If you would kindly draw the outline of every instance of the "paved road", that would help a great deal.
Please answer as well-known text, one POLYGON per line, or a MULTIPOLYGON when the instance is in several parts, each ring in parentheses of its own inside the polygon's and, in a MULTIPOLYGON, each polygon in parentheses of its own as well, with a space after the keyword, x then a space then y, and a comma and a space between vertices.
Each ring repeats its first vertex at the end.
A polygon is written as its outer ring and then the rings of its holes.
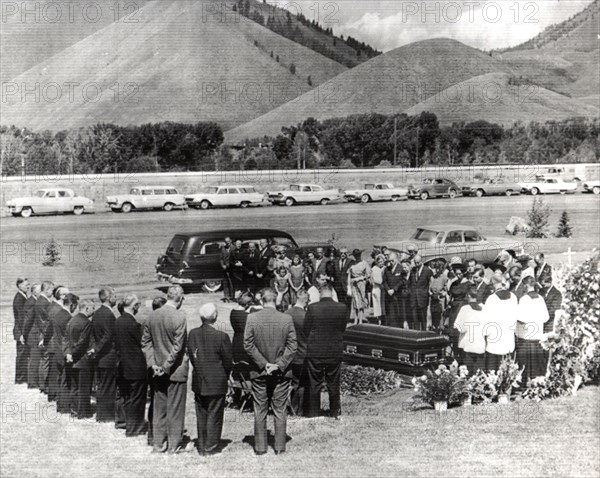
MULTIPOLYGON (((109 214, 20 218, 2 218, 0 225, 2 240, 2 291, 12 290, 15 277, 26 274, 30 277, 49 277, 69 283, 77 282, 91 286, 106 283, 125 285, 143 284, 152 280, 156 257, 163 252, 174 233, 206 230, 249 227, 275 228, 290 232, 299 243, 325 241, 335 235, 341 244, 370 250, 373 244, 404 239, 419 224, 456 223, 475 226, 486 236, 502 236, 510 217, 514 215, 526 218, 533 199, 529 196, 515 197, 465 198, 391 203, 345 204, 322 206, 275 207, 242 209, 219 209, 206 211, 142 212, 128 214, 109 214), (51 238, 64 248, 60 267, 49 268, 41 266, 41 249, 51 238)), ((591 195, 563 196, 544 196, 551 209, 550 230, 555 232, 561 212, 568 211, 574 231, 574 238, 570 240, 558 239, 539 241, 539 247, 548 252, 564 252, 569 245, 575 250, 590 250, 598 245, 600 237, 600 197, 591 195)))

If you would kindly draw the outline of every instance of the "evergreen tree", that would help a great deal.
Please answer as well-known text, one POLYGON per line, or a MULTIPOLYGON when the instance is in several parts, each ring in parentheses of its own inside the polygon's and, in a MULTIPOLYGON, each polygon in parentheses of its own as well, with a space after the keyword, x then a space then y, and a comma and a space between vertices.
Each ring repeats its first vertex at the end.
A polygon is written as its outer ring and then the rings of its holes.
POLYGON ((527 237, 532 238, 547 238, 548 236, 547 230, 549 222, 548 220, 551 212, 550 207, 544 203, 543 198, 534 198, 531 209, 528 212, 528 224, 530 228, 527 234, 527 237))
POLYGON ((563 211, 560 218, 557 233, 557 237, 563 237, 568 238, 572 237, 572 228, 570 225, 570 220, 567 211, 563 211))
POLYGON ((291 74, 295 75, 296 73, 296 67, 294 63, 291 64, 289 69, 290 69, 291 74))
POLYGON ((311 75, 308 75, 307 82, 309 86, 313 86, 311 75))
POLYGON ((52 238, 49 244, 47 244, 44 250, 44 255, 45 255, 44 259, 42 263, 45 266, 52 267, 56 265, 61 259, 61 252, 60 248, 53 238, 52 238))

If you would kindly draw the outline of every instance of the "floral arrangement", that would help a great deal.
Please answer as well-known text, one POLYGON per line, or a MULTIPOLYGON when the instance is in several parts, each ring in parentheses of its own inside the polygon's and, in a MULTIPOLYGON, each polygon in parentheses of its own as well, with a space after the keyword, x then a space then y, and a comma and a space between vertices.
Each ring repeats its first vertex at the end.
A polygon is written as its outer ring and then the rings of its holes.
POLYGON ((523 393, 523 398, 532 400, 539 401, 557 396, 556 393, 556 387, 554 387, 552 380, 545 376, 538 376, 530 379, 527 384, 527 387, 523 393))
POLYGON ((400 388, 403 382, 401 375, 394 371, 389 371, 356 365, 351 366, 343 364, 341 374, 341 380, 340 387, 342 395, 361 396, 382 393, 386 391, 400 388))
POLYGON ((469 373, 466 366, 459 366, 455 360, 449 367, 443 364, 439 365, 435 371, 428 370, 425 374, 420 377, 413 377, 412 382, 416 394, 414 398, 419 401, 432 405, 436 402, 446 402, 449 404, 461 403, 469 394, 468 380, 467 377, 469 373))
POLYGON ((524 368, 520 369, 518 364, 511 358, 504 358, 501 362, 496 374, 496 387, 498 394, 505 394, 510 395, 513 388, 519 388, 522 379, 522 375, 524 368))
POLYGON ((496 386, 497 385, 498 377, 495 371, 491 371, 487 373, 480 369, 475 374, 470 377, 468 384, 469 393, 473 402, 477 402, 490 403, 497 397, 498 393, 496 386))

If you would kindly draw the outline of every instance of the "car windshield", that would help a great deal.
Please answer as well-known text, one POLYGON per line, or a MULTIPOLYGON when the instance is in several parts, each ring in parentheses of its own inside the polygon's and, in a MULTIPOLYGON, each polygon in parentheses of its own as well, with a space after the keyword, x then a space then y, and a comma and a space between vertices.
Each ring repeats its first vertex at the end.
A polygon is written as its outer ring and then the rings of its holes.
POLYGON ((41 191, 37 191, 35 194, 36 197, 44 197, 46 193, 46 191, 44 190, 39 190, 41 191))
POLYGON ((171 240, 171 241, 167 249, 167 254, 180 254, 183 248, 185 243, 184 239, 176 237, 171 240))
POLYGON ((440 243, 443 236, 442 232, 435 231, 426 229, 418 228, 414 234, 411 239, 425 242, 436 243, 440 243))

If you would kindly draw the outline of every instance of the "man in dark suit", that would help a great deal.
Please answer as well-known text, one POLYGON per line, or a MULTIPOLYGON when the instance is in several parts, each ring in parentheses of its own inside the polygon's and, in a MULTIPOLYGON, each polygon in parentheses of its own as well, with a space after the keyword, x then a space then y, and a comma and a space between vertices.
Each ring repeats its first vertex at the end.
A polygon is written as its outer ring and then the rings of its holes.
POLYGON ((72 317, 67 324, 67 337, 68 341, 67 358, 67 362, 72 363, 71 378, 70 387, 74 411, 73 415, 80 419, 86 419, 92 417, 91 403, 90 399, 94 372, 94 364, 91 358, 86 353, 89 349, 92 326, 91 318, 94 312, 95 307, 92 301, 86 300, 82 300, 79 305, 79 313, 72 317))
POLYGON ((244 282, 246 288, 253 292, 258 288, 256 275, 258 268, 258 264, 259 254, 255 243, 249 243, 247 252, 243 258, 243 262, 244 282))
POLYGON ((398 255, 392 252, 389 257, 391 267, 387 268, 383 275, 383 287, 386 295, 385 300, 386 315, 385 316, 387 326, 396 327, 402 327, 406 318, 405 303, 405 296, 407 293, 409 284, 402 266, 398 260, 398 255))
POLYGON ((276 292, 269 288, 263 291, 262 301, 264 309, 249 315, 245 330, 244 343, 244 348, 253 361, 253 366, 250 372, 254 402, 254 412, 255 454, 260 455, 267 453, 267 440, 266 421, 270 404, 274 416, 275 438, 275 453, 279 454, 285 452, 286 442, 287 410, 291 373, 290 367, 297 350, 297 340, 293 322, 291 317, 276 310, 276 292))
MULTIPOLYGON (((316 255, 313 261, 313 270, 312 281, 313 285, 314 285, 319 274, 323 274, 327 275, 328 271, 328 266, 329 258, 325 257, 325 250, 321 247, 316 248, 316 255)), ((344 292, 344 296, 346 295, 344 292)))
POLYGON ((25 322, 25 315, 26 309, 25 305, 27 301, 30 286, 28 280, 24 278, 17 278, 16 285, 18 290, 13 300, 13 311, 14 319, 13 336, 16 343, 15 378, 15 384, 27 383, 27 376, 28 350, 23 333, 25 322))
POLYGON ((71 318, 70 313, 66 310, 70 307, 65 305, 65 301, 69 293, 68 287, 58 286, 54 289, 53 296, 53 301, 48 310, 48 318, 49 324, 46 330, 43 338, 44 344, 49 358, 48 381, 48 400, 53 401, 57 401, 57 411, 60 413, 69 413, 68 406, 63 408, 65 396, 60 395, 66 385, 66 377, 60 373, 63 372, 65 360, 63 345, 64 334, 66 333, 66 325, 71 318))
POLYGON ((305 334, 305 324, 306 308, 308 304, 309 297, 307 292, 304 289, 298 290, 296 304, 285 312, 292 317, 296 333, 297 343, 297 351, 292 362, 291 368, 292 372, 292 386, 290 402, 292 411, 296 416, 304 416, 307 414, 306 405, 309 401, 305 397, 307 394, 307 389, 308 379, 306 363, 306 354, 307 338, 305 334))
POLYGON ((480 304, 484 304, 488 297, 493 293, 493 289, 490 284, 488 284, 484 281, 485 273, 484 268, 475 268, 474 272, 470 276, 469 278, 473 285, 475 289, 477 295, 476 302, 480 304))
POLYGON ((35 317, 34 313, 35 309, 35 305, 41 293, 41 284, 36 283, 31 286, 31 292, 29 297, 24 304, 24 321, 22 331, 22 336, 20 340, 27 348, 28 355, 27 370, 27 378, 28 388, 39 388, 39 382, 38 378, 39 372, 39 358, 35 362, 35 356, 34 343, 36 348, 39 341, 37 329, 34 327, 35 317))
POLYGON ((542 276, 542 288, 539 294, 544 298, 550 319, 544 324, 544 333, 548 333, 553 331, 556 312, 561 309, 563 299, 562 294, 553 284, 552 274, 542 276))
POLYGON ((417 253, 413 258, 414 267, 411 275, 410 292, 412 311, 412 323, 411 328, 418 330, 426 330, 427 316, 427 312, 429 305, 429 291, 430 281, 433 274, 431 269, 423 264, 421 256, 417 253))
POLYGON ((348 249, 344 247, 340 249, 340 257, 333 260, 334 272, 333 282, 337 297, 348 306, 351 299, 347 294, 348 284, 348 270, 355 262, 354 260, 348 257, 348 249))
POLYGON ((545 278, 552 275, 552 269, 550 265, 546 263, 544 253, 537 253, 534 258, 536 265, 534 269, 535 278, 537 282, 540 286, 545 278))
POLYGON ((96 421, 101 422, 115 422, 115 415, 117 356, 115 346, 115 323, 116 319, 112 309, 118 300, 113 288, 106 288, 99 291, 100 307, 95 311, 92 321, 91 347, 88 353, 95 361, 98 388, 97 395, 97 410, 96 421))
POLYGON ((230 274, 232 283, 233 297, 236 297, 236 292, 245 290, 246 286, 244 282, 244 263, 245 255, 242 246, 243 244, 241 240, 236 240, 235 245, 230 254, 230 274))
POLYGON ((28 343, 30 347, 31 357, 30 377, 33 371, 33 380, 37 385, 41 392, 47 394, 48 388, 49 356, 43 340, 49 326, 48 312, 52 303, 52 293, 54 289, 54 284, 48 281, 42 282, 40 295, 34 306, 33 313, 33 324, 28 339, 28 343), (35 372, 31 369, 35 367, 35 372))
POLYGON ((340 386, 341 363, 343 348, 343 335, 347 322, 347 307, 332 300, 332 288, 330 284, 326 284, 321 287, 321 301, 308 306, 304 326, 307 343, 306 355, 308 376, 310 389, 309 398, 309 417, 319 416, 321 408, 320 404, 321 386, 324 376, 329 392, 330 416, 337 419, 341 413, 340 386))
POLYGON ((229 337, 226 333, 213 328, 218 316, 217 306, 212 303, 206 303, 199 310, 202 326, 191 331, 188 338, 188 355, 193 367, 192 386, 195 396, 198 438, 197 445, 200 455, 209 455, 219 452, 219 446, 222 433, 226 394, 228 389, 228 378, 232 368, 232 345, 229 337))
POLYGON ((230 237, 225 237, 225 243, 221 249, 220 258, 220 265, 223 272, 223 286, 224 296, 223 300, 228 301, 234 298, 234 292, 231 279, 230 256, 233 249, 233 245, 230 237))
POLYGON ((153 453, 161 453, 165 451, 164 445, 167 441, 168 452, 174 454, 180 451, 180 444, 183 437, 189 365, 186 347, 187 341, 186 319, 183 313, 179 310, 183 302, 184 292, 181 286, 175 285, 168 288, 166 304, 150 314, 145 324, 142 339, 142 349, 146 358, 147 365, 152 368, 152 381, 154 392, 153 427, 153 453))
POLYGON ((261 239, 259 243, 260 248, 258 254, 257 271, 256 275, 257 279, 257 287, 258 289, 270 286, 272 276, 272 272, 269 268, 269 262, 274 256, 274 254, 268 243, 267 239, 261 239))
POLYGON ((115 322, 115 340, 116 348, 119 359, 119 375, 118 384, 123 403, 126 427, 126 437, 137 436, 146 432, 145 419, 145 410, 147 395, 147 373, 146 360, 141 347, 142 327, 135 318, 141 304, 134 294, 127 296, 123 302, 124 312, 115 322))

